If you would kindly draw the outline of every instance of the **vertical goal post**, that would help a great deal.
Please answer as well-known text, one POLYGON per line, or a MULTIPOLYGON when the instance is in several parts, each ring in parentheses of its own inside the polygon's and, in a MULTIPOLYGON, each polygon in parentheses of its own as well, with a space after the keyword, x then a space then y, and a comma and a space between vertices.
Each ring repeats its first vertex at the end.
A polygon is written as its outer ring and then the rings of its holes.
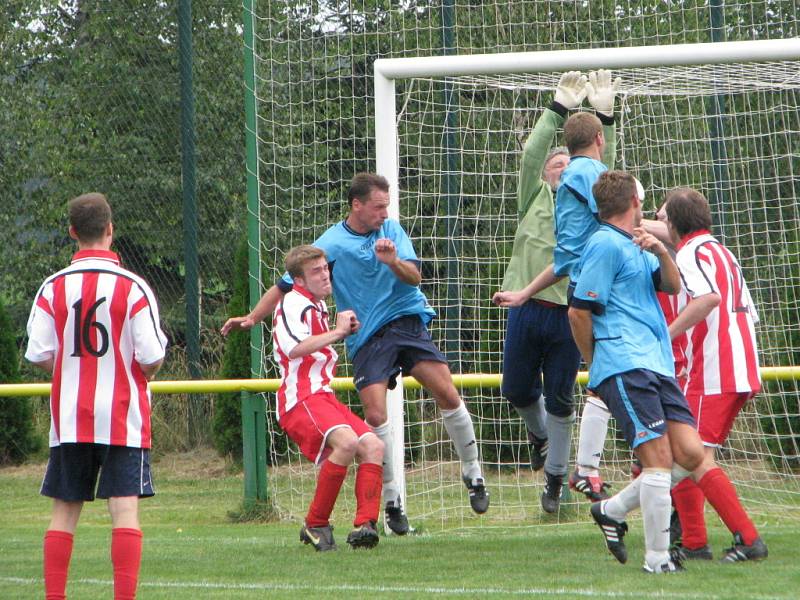
MULTIPOLYGON (((451 55, 407 58, 379 59, 374 60, 375 141, 376 172, 387 179, 390 185, 389 217, 400 221, 400 167, 397 101, 395 86, 397 80, 417 78, 446 78, 472 76, 494 76, 581 70, 687 66, 800 60, 800 38, 787 39, 605 48, 490 54, 451 55)), ((404 430, 403 386, 399 385, 388 393, 387 410, 394 438, 394 464, 403 465, 405 453, 404 430)), ((406 506, 405 470, 400 468, 396 475, 402 503, 406 506)))

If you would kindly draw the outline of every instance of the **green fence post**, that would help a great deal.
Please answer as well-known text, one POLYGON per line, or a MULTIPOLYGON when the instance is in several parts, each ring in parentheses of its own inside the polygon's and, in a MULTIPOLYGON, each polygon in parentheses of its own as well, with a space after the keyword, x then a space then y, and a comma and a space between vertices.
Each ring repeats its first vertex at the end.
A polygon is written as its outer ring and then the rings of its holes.
POLYGON ((242 391, 242 426, 244 481, 244 506, 245 510, 252 508, 259 501, 266 501, 267 497, 266 462, 266 424, 265 403, 261 395, 242 391))

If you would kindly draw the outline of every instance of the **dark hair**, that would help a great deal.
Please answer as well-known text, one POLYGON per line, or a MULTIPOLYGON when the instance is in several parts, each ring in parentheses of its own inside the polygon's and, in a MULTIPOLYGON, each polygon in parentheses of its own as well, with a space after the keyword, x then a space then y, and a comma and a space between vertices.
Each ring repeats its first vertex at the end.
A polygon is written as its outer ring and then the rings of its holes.
POLYGON ((592 188, 593 194, 597 205, 600 218, 604 220, 617 215, 625 213, 631 206, 631 199, 637 192, 635 178, 629 173, 619 170, 613 170, 602 173, 592 188))
POLYGON ((351 207, 354 199, 364 202, 368 199, 373 189, 378 189, 385 192, 389 192, 389 183, 385 177, 374 173, 369 173, 363 172, 355 175, 351 181, 350 187, 348 193, 348 200, 351 207))
POLYGON ((710 208, 707 200, 702 193, 692 188, 683 187, 670 190, 666 196, 666 213, 670 224, 677 234, 681 237, 699 230, 710 230, 712 223, 710 208))
POLYGON ((564 128, 564 137, 565 143, 571 155, 582 149, 591 145, 594 141, 598 133, 603 132, 603 125, 597 116, 588 112, 578 112, 569 117, 565 123, 564 128))
POLYGON ((312 260, 319 258, 325 258, 326 254, 323 249, 310 245, 302 245, 291 248, 287 253, 284 260, 285 269, 292 278, 303 277, 303 270, 305 265, 312 260))
POLYGON ((100 240, 104 235, 112 216, 111 209, 105 196, 100 193, 87 193, 72 199, 68 204, 69 221, 74 230, 77 237, 81 242, 94 242, 100 240))

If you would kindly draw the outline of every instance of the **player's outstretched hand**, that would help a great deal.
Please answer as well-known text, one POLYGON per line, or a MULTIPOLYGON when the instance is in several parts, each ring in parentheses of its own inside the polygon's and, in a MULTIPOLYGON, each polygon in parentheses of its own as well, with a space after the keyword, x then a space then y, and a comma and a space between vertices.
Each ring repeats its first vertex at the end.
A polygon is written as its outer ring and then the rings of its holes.
POLYGON ((649 233, 642 227, 638 227, 633 230, 634 236, 633 241, 641 248, 659 257, 667 254, 667 250, 663 243, 656 237, 650 233, 649 233))
POLYGON ((528 298, 519 292, 507 291, 500 291, 493 294, 492 301, 496 306, 503 307, 515 307, 520 306, 526 302, 528 298))
POLYGON ((562 75, 556 88, 553 100, 567 109, 571 110, 580 106, 587 93, 586 85, 587 81, 586 76, 582 75, 579 71, 569 71, 562 75))
POLYGON ((621 83, 621 78, 619 77, 612 81, 612 74, 611 70, 601 69, 589 73, 586 89, 588 99, 595 111, 610 117, 614 115, 614 102, 621 83))
POLYGON ((352 310, 347 310, 337 313, 336 322, 336 330, 343 334, 344 338, 357 332, 360 327, 360 323, 352 310))
POLYGON ((242 317, 232 317, 227 320, 221 329, 221 335, 226 336, 232 331, 238 331, 249 330, 255 325, 255 321, 247 315, 242 317))
POLYGON ((395 244, 391 239, 385 238, 381 238, 376 241, 374 248, 378 260, 383 263, 389 265, 393 264, 397 258, 397 252, 395 244))

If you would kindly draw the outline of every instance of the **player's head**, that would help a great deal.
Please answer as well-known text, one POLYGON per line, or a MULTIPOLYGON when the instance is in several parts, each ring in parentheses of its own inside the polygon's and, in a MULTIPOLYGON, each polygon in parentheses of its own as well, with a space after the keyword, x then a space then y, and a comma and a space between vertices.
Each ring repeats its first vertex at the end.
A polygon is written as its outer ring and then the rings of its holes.
POLYGON ((665 204, 668 225, 677 237, 679 239, 694 232, 702 230, 710 230, 712 222, 710 208, 707 200, 702 193, 692 188, 684 187, 671 190, 667 193, 665 204))
POLYGON ((331 294, 332 286, 326 254, 323 249, 310 245, 300 245, 288 250, 284 260, 286 270, 296 283, 310 292, 318 301, 331 294))
POLYGON ((557 187, 562 173, 569 163, 570 160, 568 148, 561 146, 550 150, 545 159, 543 171, 543 179, 554 192, 557 187))
POLYGON ((389 184, 385 177, 372 173, 358 173, 353 177, 348 194, 348 198, 350 205, 350 213, 347 223, 361 233, 379 230, 388 217, 389 195, 389 184))
POLYGON ((624 214, 634 208, 634 223, 637 227, 641 221, 641 202, 643 198, 642 186, 633 175, 624 171, 614 170, 603 172, 593 186, 592 190, 598 209, 599 217, 605 221, 624 214))
POLYGON ((99 193, 87 193, 72 199, 68 204, 68 211, 70 226, 69 230, 70 236, 77 240, 81 245, 91 245, 106 242, 110 244, 110 240, 113 230, 111 219, 112 215, 110 206, 105 196, 99 193))
POLYGON ((564 140, 571 156, 582 153, 591 148, 597 147, 601 152, 605 142, 603 135, 603 125, 597 116, 588 112, 579 112, 570 116, 565 123, 564 128, 564 140))

